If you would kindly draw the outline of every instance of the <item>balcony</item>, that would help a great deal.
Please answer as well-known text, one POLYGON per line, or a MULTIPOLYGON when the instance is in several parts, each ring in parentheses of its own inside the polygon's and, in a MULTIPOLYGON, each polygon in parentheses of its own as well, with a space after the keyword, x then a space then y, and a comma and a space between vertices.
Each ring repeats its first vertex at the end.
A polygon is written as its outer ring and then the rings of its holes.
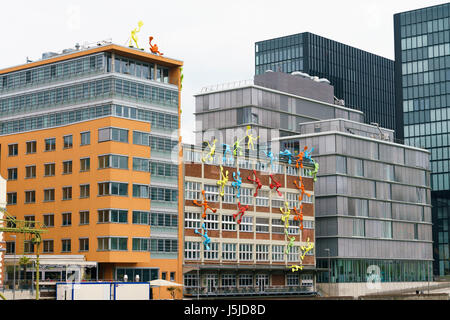
POLYGON ((315 296, 318 294, 313 290, 313 286, 267 286, 262 289, 258 287, 214 287, 210 288, 204 287, 196 288, 198 287, 185 287, 184 292, 184 296, 187 298, 196 298, 197 296, 200 298, 209 298, 242 297, 258 297, 291 296, 315 296))

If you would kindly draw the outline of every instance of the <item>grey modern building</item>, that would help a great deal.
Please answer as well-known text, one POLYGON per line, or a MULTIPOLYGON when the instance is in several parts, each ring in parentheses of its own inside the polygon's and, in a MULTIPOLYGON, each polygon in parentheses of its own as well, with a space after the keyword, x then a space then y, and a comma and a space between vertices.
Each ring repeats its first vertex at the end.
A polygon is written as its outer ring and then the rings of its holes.
POLYGON ((335 88, 335 95, 337 99, 343 99, 348 107, 363 111, 365 116, 366 123, 376 122, 383 127, 397 130, 395 124, 394 67, 394 61, 342 43, 319 36, 309 32, 302 33, 261 41, 255 43, 255 75, 263 74, 266 70, 279 71, 290 73, 296 71, 301 71, 317 77, 328 79, 335 88))
MULTIPOLYGON (((248 125, 256 129, 270 129, 269 146, 274 150, 303 151, 303 147, 314 148, 312 156, 320 165, 315 191, 317 224, 316 228, 317 250, 316 254, 318 267, 327 268, 330 258, 331 282, 366 282, 369 267, 379 270, 381 282, 427 281, 432 273, 432 237, 429 156, 429 152, 423 149, 394 143, 394 131, 364 123, 363 112, 334 104, 331 100, 333 86, 325 81, 316 78, 272 72, 267 72, 261 75, 256 75, 253 81, 204 89, 196 98, 197 143, 204 141, 201 134, 213 129, 221 133, 248 125)), ((318 282, 327 282, 329 276, 327 272, 318 277, 318 282)), ((225 143, 233 143, 232 139, 225 143)))
POLYGON ((222 135, 224 143, 233 144, 239 134, 245 133, 246 126, 250 125, 256 132, 262 136, 260 141, 267 140, 280 136, 289 136, 297 133, 300 123, 327 119, 340 118, 363 122, 363 112, 334 104, 333 86, 323 79, 312 79, 298 72, 296 76, 278 72, 267 72, 261 75, 255 75, 254 79, 202 88, 201 92, 195 96, 196 100, 195 116, 196 120, 196 144, 202 144, 205 131, 214 129, 222 135), (263 136, 267 131, 267 137, 263 136))
POLYGON ((434 274, 441 276, 450 275, 449 235, 450 201, 450 170, 449 166, 450 152, 450 3, 405 12, 394 15, 395 49, 395 75, 397 122, 397 126, 404 129, 399 132, 405 144, 428 149, 431 154, 431 178, 433 214, 434 266, 434 274))
MULTIPOLYGON (((425 150, 391 142, 394 131, 342 119, 333 119, 301 124, 300 135, 280 138, 280 149, 288 148, 292 151, 302 151, 304 146, 314 148, 312 156, 320 165, 315 191, 316 199, 316 219, 317 263, 318 267, 327 268, 330 258, 331 283, 358 282, 367 282, 368 267, 376 266, 380 273, 381 282, 396 282, 427 281, 432 274, 432 235, 431 202, 429 182, 429 153, 425 150)), ((318 279, 318 282, 329 282, 328 273, 324 272, 318 279)))

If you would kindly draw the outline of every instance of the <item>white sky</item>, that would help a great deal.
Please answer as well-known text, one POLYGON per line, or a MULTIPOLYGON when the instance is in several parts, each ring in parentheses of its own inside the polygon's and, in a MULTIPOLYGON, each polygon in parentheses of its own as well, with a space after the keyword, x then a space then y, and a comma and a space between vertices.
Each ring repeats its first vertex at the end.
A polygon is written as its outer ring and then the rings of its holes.
POLYGON ((315 1, 293 0, 227 0, 223 1, 209 0, 172 0, 168 1, 140 0, 112 1, 98 0, 82 1, 17 0, 1 2, 0 7, 0 69, 25 63, 27 55, 31 60, 38 60, 44 52, 52 51, 59 52, 63 49, 72 47, 77 43, 91 42, 111 38, 114 43, 125 45, 131 31, 140 19, 145 23, 138 35, 140 46, 148 50, 148 36, 152 35, 161 52, 166 56, 184 61, 184 76, 182 96, 182 132, 184 142, 193 143, 194 115, 194 95, 204 86, 249 79, 254 76, 254 42, 308 31, 394 60, 393 14, 404 11, 445 3, 447 1, 427 0, 329 0, 315 1))

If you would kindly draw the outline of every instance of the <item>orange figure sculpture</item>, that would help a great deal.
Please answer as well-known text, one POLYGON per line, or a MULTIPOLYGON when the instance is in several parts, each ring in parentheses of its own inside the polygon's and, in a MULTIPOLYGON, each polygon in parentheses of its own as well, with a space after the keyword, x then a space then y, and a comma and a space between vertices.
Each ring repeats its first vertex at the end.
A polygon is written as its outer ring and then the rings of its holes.
POLYGON ((298 190, 301 190, 301 199, 299 196, 300 201, 302 201, 303 197, 304 193, 305 194, 309 197, 311 197, 311 194, 307 193, 305 190, 305 189, 304 185, 302 181, 302 177, 301 176, 299 177, 300 181, 300 187, 295 179, 294 181, 295 182, 293 182, 298 190))
POLYGON ((217 209, 212 208, 209 206, 205 196, 205 190, 202 190, 202 193, 203 199, 202 203, 200 203, 196 200, 193 200, 194 204, 200 207, 203 207, 203 211, 202 218, 206 218, 206 213, 207 209, 211 210, 214 213, 216 213, 217 209))
POLYGON ((301 204, 300 207, 300 211, 299 213, 297 209, 294 205, 293 212, 294 210, 294 220, 299 221, 300 221, 300 229, 303 230, 303 204, 301 204))
POLYGON ((300 163, 300 167, 303 168, 303 160, 305 152, 306 151, 308 147, 306 146, 305 146, 303 151, 298 155, 296 157, 296 166, 297 170, 299 167, 299 163, 300 163))
POLYGON ((149 38, 150 51, 155 54, 159 54, 159 55, 163 56, 163 53, 160 52, 158 48, 157 44, 152 45, 152 43, 151 43, 153 39, 153 38, 151 35, 149 38))

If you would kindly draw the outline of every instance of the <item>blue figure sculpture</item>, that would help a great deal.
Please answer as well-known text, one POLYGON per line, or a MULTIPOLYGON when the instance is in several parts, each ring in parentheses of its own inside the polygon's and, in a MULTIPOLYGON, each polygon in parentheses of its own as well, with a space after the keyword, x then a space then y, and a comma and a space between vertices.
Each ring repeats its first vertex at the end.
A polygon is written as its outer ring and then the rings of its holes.
POLYGON ((286 151, 280 152, 280 155, 287 156, 288 158, 288 163, 291 164, 292 162, 291 157, 292 159, 292 155, 291 151, 290 151, 287 149, 284 150, 286 151))
POLYGON ((308 152, 309 151, 305 151, 304 158, 309 159, 307 160, 312 161, 311 155, 312 151, 313 153, 314 147, 308 152))
POLYGON ((196 229, 193 231, 197 234, 199 234, 205 239, 203 243, 204 243, 205 247, 206 250, 210 250, 210 247, 208 245, 211 241, 211 239, 209 238, 205 223, 203 223, 202 226, 201 226, 204 231, 204 233, 203 234, 196 229))
POLYGON ((273 162, 277 160, 276 157, 275 158, 272 152, 272 151, 267 152, 263 151, 263 153, 270 159, 270 163, 272 170, 273 168, 273 162))
POLYGON ((242 182, 242 178, 240 176, 240 172, 241 171, 237 170, 237 175, 234 171, 233 174, 233 179, 236 181, 231 183, 232 187, 236 188, 237 192, 237 198, 240 198, 240 190, 242 182))
POLYGON ((225 146, 225 151, 223 157, 222 162, 224 165, 227 161, 227 154, 228 152, 231 156, 231 159, 233 159, 233 153, 231 149, 231 146, 227 144, 223 144, 222 144, 224 148, 225 146))

